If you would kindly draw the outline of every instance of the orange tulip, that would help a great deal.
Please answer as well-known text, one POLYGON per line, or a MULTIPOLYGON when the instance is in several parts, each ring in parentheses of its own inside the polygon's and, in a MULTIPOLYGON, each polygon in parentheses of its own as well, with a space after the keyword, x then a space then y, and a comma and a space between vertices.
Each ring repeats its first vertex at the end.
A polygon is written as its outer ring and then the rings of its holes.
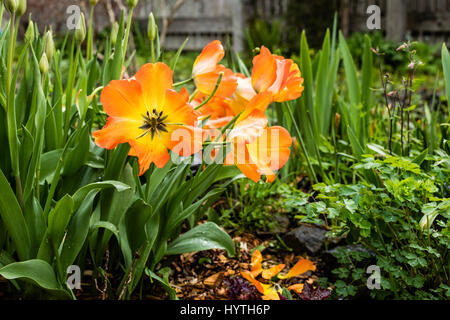
POLYGON ((162 63, 144 65, 132 79, 111 81, 103 90, 100 99, 108 116, 106 125, 100 130, 94 132, 93 136, 97 145, 106 149, 112 149, 122 143, 129 143, 131 147, 130 155, 139 157, 140 176, 147 170, 152 162, 159 168, 164 167, 170 158, 168 149, 182 156, 189 156, 201 149, 202 138, 196 139, 200 129, 194 127, 197 119, 192 106, 188 102, 189 96, 187 91, 183 88, 179 93, 173 90, 173 77, 172 70, 166 65, 162 63))
POLYGON ((251 78, 248 78, 243 75, 238 73, 236 74, 237 82, 237 87, 235 93, 231 97, 230 102, 230 107, 235 114, 239 114, 245 107, 257 94, 253 88, 251 82, 251 78))
MULTIPOLYGON (((199 108, 196 112, 198 116, 198 120, 203 120, 208 118, 208 120, 203 127, 204 129, 219 128, 223 127, 231 121, 236 114, 230 109, 231 99, 229 98, 212 97, 207 104, 199 108)), ((209 97, 201 93, 198 93, 195 98, 192 102, 194 108, 200 105, 200 104, 209 97)))
POLYGON ((292 140, 287 130, 281 127, 275 127, 267 128, 267 119, 264 112, 270 103, 272 98, 271 93, 264 92, 257 95, 250 101, 237 120, 233 129, 228 136, 228 140, 232 142, 232 150, 227 156, 225 163, 227 165, 235 164, 245 176, 256 182, 260 180, 261 175, 265 175, 268 182, 273 182, 275 178, 274 171, 280 169, 289 159, 292 140))
POLYGON ((225 52, 222 45, 219 40, 215 40, 207 45, 196 59, 193 67, 192 76, 198 91, 208 96, 213 92, 219 78, 220 73, 224 73, 219 86, 215 94, 216 97, 228 97, 233 94, 237 87, 237 81, 233 72, 229 69, 225 68, 225 66, 217 64, 223 59, 225 52))
POLYGON ((302 85, 304 81, 301 75, 298 65, 294 63, 291 59, 286 59, 283 57, 271 54, 271 53, 266 47, 262 46, 260 52, 253 60, 253 68, 251 78, 252 85, 256 92, 268 92, 272 93, 274 102, 282 102, 296 99, 300 97, 304 89, 302 85))
MULTIPOLYGON (((221 128, 228 124, 233 118, 244 110, 249 103, 256 95, 256 93, 252 87, 250 78, 245 78, 245 76, 241 74, 236 74, 237 84, 238 82, 237 88, 233 95, 225 98, 216 96, 212 97, 208 103, 196 111, 199 113, 199 120, 202 120, 208 117, 210 117, 203 127, 204 129, 215 128, 221 128)), ((202 93, 198 93, 192 103, 194 107, 200 105, 208 96, 202 93)))

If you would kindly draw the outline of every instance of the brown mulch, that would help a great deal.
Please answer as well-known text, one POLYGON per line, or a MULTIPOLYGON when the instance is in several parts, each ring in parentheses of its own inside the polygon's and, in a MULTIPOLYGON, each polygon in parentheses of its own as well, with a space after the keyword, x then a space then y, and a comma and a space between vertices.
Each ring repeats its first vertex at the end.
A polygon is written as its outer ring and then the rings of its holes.
MULTIPOLYGON (((267 248, 262 251, 263 259, 263 268, 268 268, 280 264, 286 265, 281 273, 286 273, 301 258, 309 259, 317 264, 316 260, 305 255, 299 256, 286 250, 272 249, 269 244, 269 240, 261 239, 252 234, 242 234, 232 239, 238 248, 235 257, 229 257, 224 250, 212 250, 180 255, 168 264, 172 270, 169 279, 171 287, 175 289, 178 299, 183 300, 229 300, 230 298, 224 279, 239 276, 241 271, 250 270, 251 256, 254 249, 259 246, 267 248)), ((102 293, 103 283, 99 282, 96 288, 92 279, 92 270, 85 270, 83 276, 82 289, 76 291, 77 299, 86 300, 94 300, 111 299, 110 291, 111 285, 108 289, 108 294, 102 293)), ((168 295, 158 282, 154 280, 152 284, 144 286, 143 292, 135 292, 131 299, 148 299, 157 300, 168 299, 168 295)), ((317 280, 317 276, 310 272, 282 282, 283 288, 293 284, 307 282, 311 284, 317 280)), ((11 294, 7 280, 0 277, 0 300, 21 298, 11 294)), ((112 286, 117 289, 120 279, 115 279, 113 274, 108 273, 108 280, 113 282, 112 286)), ((144 282, 148 282, 148 277, 143 274, 144 282)), ((298 298, 297 294, 293 294, 294 298, 298 298)))
MULTIPOLYGON (((267 241, 261 240, 250 234, 244 234, 234 238, 233 241, 239 244, 239 252, 236 252, 236 257, 228 257, 225 251, 221 250, 211 250, 202 252, 185 254, 180 256, 174 261, 170 265, 172 272, 169 278, 170 284, 176 291, 177 297, 182 300, 226 300, 230 299, 227 293, 227 289, 223 280, 228 277, 240 276, 240 272, 246 270, 250 270, 251 256, 253 249, 258 246, 267 246, 267 241)), ((305 256, 296 256, 294 253, 286 251, 272 251, 268 249, 262 252, 263 256, 263 267, 267 268, 279 264, 287 264, 282 272, 285 273, 301 258, 307 258, 313 261, 315 260, 305 256)), ((312 283, 318 278, 310 272, 308 272, 295 278, 284 281, 283 286, 287 286, 295 283, 306 282, 312 283)), ((167 299, 166 293, 161 289, 153 288, 153 295, 146 298, 161 299, 167 299)))

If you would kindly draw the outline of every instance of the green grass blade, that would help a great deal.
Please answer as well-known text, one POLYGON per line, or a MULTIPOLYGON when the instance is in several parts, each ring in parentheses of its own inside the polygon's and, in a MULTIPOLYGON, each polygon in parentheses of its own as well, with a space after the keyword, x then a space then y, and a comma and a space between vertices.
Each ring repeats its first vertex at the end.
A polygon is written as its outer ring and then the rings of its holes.
POLYGON ((344 37, 341 32, 339 35, 339 44, 344 65, 345 77, 347 82, 349 98, 351 103, 355 108, 361 101, 361 93, 360 86, 358 81, 357 70, 352 57, 344 37))
POLYGON ((316 79, 315 113, 313 121, 315 121, 315 125, 319 130, 321 134, 325 135, 325 131, 328 123, 325 123, 326 115, 330 116, 329 115, 330 110, 330 106, 326 104, 328 100, 327 98, 328 90, 327 82, 329 70, 330 48, 330 33, 328 29, 327 31, 320 55, 320 57, 316 79))

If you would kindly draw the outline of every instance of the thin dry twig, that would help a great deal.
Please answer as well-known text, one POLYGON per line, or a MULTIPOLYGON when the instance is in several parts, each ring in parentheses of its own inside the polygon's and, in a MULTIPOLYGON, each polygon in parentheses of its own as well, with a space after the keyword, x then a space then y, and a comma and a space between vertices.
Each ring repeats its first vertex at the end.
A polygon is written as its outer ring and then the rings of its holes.
POLYGON ((106 259, 104 267, 104 284, 103 289, 100 289, 100 287, 98 285, 97 279, 94 279, 95 286, 97 290, 101 293, 102 300, 106 300, 107 296, 108 280, 108 268, 110 256, 109 253, 109 248, 107 247, 105 255, 106 255, 106 259))
POLYGON ((120 295, 119 294, 118 300, 121 300, 128 286, 131 282, 132 278, 132 274, 133 270, 135 267, 137 260, 140 256, 139 251, 136 251, 134 259, 129 271, 128 277, 122 288, 120 295))
MULTIPOLYGON (((163 17, 163 23, 160 40, 162 46, 165 42, 167 35, 169 26, 173 21, 176 13, 184 3, 184 0, 177 0, 177 2, 171 7, 169 15, 163 17)), ((165 9, 166 5, 166 1, 164 0, 162 1, 163 7, 165 9)))
POLYGON ((108 281, 108 268, 110 255, 109 254, 109 248, 107 248, 106 251, 106 260, 104 269, 105 273, 104 286, 102 297, 102 300, 106 300, 107 295, 108 281))

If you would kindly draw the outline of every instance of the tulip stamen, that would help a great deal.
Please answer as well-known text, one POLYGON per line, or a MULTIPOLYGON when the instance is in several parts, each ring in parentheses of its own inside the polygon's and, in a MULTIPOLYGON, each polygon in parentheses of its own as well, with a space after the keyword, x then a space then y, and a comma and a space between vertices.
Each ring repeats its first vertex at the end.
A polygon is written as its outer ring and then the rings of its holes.
POLYGON ((156 109, 153 109, 151 113, 148 110, 145 116, 143 114, 144 124, 138 128, 146 131, 136 139, 138 139, 143 137, 149 133, 151 134, 151 139, 153 139, 156 133, 160 136, 160 132, 168 132, 167 128, 167 124, 164 123, 165 119, 166 121, 168 117, 167 115, 163 115, 162 111, 158 113, 156 109))

